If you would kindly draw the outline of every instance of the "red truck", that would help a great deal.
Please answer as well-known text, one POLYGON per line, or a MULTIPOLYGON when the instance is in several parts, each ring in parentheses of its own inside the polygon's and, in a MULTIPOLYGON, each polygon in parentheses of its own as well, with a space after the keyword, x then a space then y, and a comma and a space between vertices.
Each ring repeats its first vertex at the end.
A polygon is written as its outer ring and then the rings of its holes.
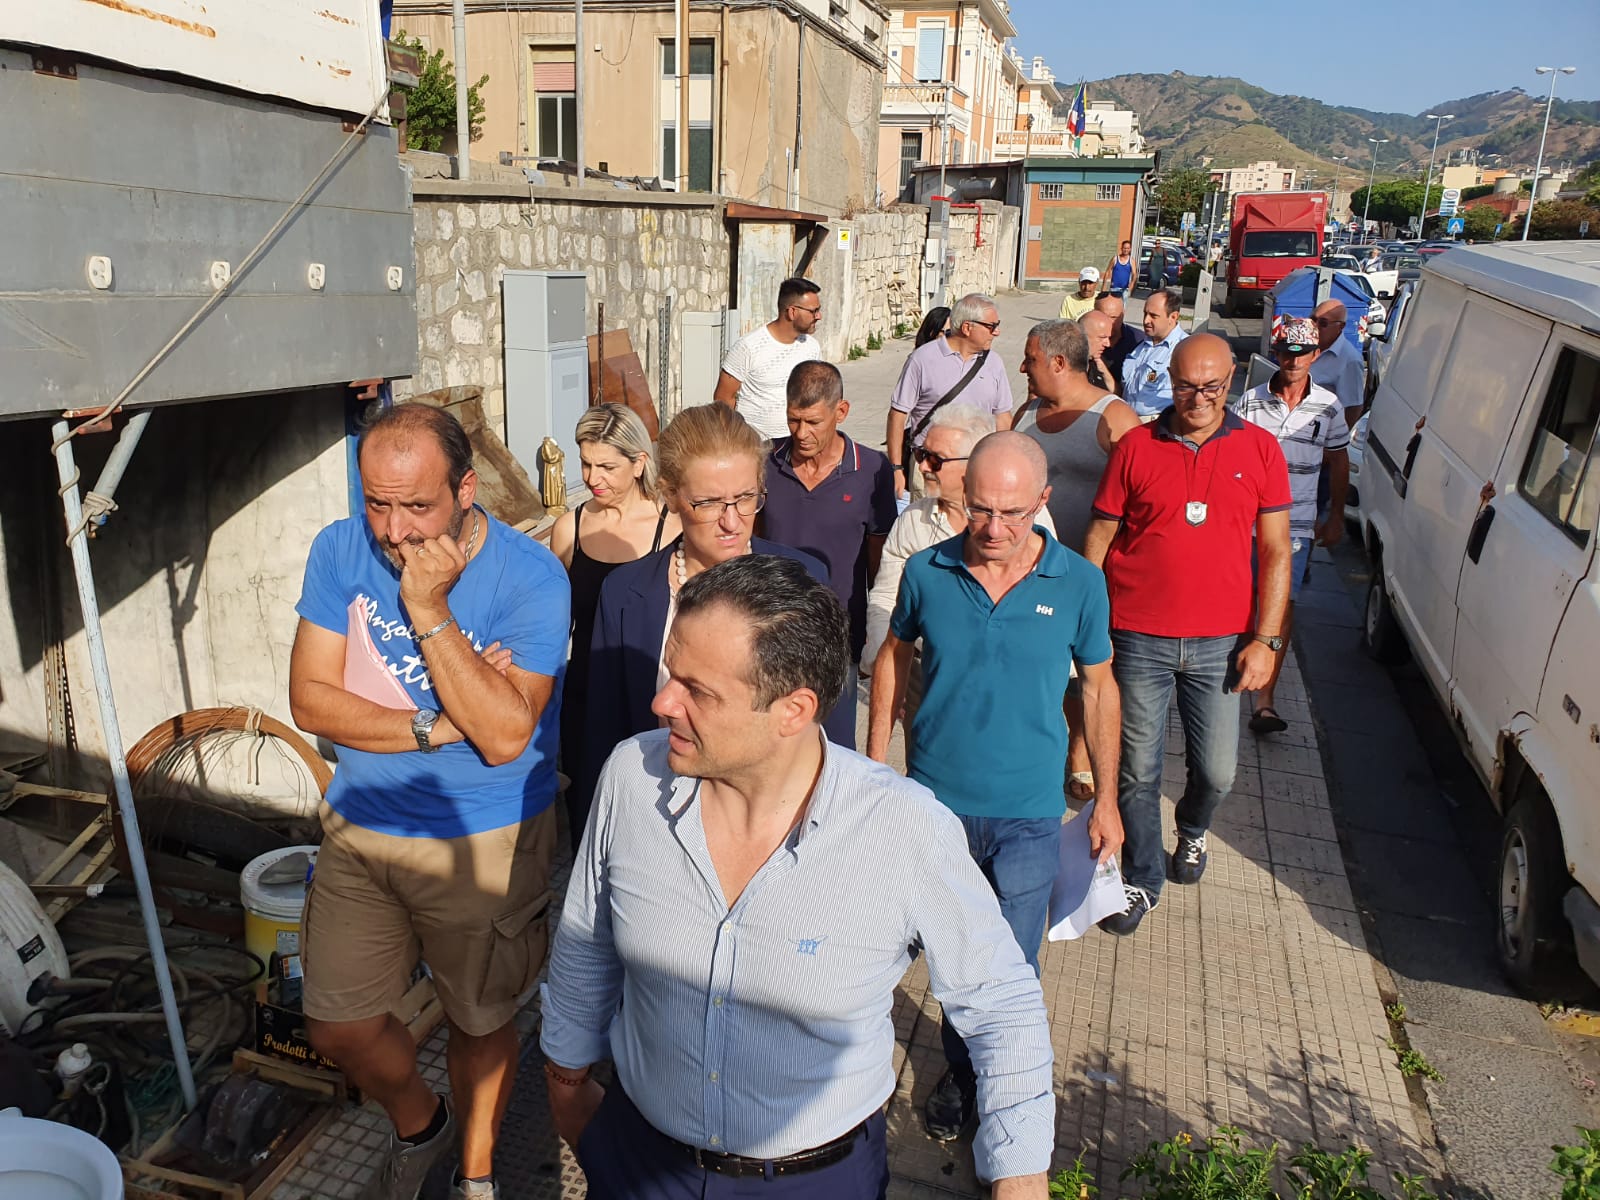
POLYGON ((1319 266, 1326 221, 1327 196, 1322 192, 1300 191, 1292 192, 1241 193, 1236 196, 1226 266, 1226 292, 1223 315, 1235 317, 1247 304, 1259 310, 1264 296, 1286 276, 1301 266, 1319 266))

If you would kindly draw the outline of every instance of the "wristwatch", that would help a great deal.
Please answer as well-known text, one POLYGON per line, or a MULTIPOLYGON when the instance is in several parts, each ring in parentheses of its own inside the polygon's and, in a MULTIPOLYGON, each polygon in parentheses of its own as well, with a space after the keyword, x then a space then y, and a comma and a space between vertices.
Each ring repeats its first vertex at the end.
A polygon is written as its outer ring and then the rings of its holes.
POLYGON ((426 754, 436 753, 439 748, 430 744, 430 735, 440 715, 438 711, 429 709, 420 709, 413 714, 411 726, 419 750, 426 754))
POLYGON ((1254 635, 1254 639, 1263 643, 1272 651, 1275 653, 1281 652, 1284 647, 1285 643, 1284 639, 1280 636, 1267 636, 1258 633, 1254 635))

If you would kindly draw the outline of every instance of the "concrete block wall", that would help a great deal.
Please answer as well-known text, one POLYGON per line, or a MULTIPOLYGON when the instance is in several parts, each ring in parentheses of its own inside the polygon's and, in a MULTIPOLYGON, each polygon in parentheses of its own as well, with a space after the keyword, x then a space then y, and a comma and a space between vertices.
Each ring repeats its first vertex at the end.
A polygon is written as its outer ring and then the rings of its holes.
POLYGON ((627 329, 658 405, 669 414, 677 409, 681 365, 683 312, 725 309, 729 286, 729 242, 722 219, 721 201, 715 197, 534 187, 510 183, 462 184, 452 181, 418 180, 414 186, 419 364, 415 378, 395 384, 398 398, 447 386, 478 385, 483 389, 486 419, 503 433, 505 416, 502 281, 506 269, 551 269, 584 271, 589 279, 588 330, 596 332, 597 305, 604 303, 607 330, 627 329), (666 346, 662 347, 660 312, 669 299, 672 307, 666 346), (658 367, 665 351, 668 369, 667 396, 660 395, 658 367))

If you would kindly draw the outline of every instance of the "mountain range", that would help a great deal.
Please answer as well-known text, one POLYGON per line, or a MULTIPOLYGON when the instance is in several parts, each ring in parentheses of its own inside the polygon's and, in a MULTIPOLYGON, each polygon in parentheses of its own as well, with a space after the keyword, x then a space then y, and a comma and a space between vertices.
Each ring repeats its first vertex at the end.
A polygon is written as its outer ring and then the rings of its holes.
MULTIPOLYGON (((1267 158, 1322 174, 1335 171, 1334 156, 1349 156, 1344 171, 1368 166, 1373 148, 1368 138, 1389 138, 1389 144, 1379 147, 1379 176, 1422 171, 1429 157, 1435 123, 1421 114, 1392 113, 1328 104, 1306 97, 1275 94, 1237 78, 1173 74, 1124 74, 1087 84, 1089 101, 1110 99, 1138 113, 1145 138, 1170 163, 1204 162, 1217 166, 1236 166, 1267 158)), ((1441 163, 1452 152, 1473 148, 1487 165, 1533 169, 1544 115, 1544 99, 1515 88, 1457 99, 1426 110, 1455 116, 1443 126, 1438 150, 1441 163)), ((1558 101, 1554 105, 1545 153, 1546 164, 1570 162, 1576 167, 1600 157, 1600 101, 1558 101)))

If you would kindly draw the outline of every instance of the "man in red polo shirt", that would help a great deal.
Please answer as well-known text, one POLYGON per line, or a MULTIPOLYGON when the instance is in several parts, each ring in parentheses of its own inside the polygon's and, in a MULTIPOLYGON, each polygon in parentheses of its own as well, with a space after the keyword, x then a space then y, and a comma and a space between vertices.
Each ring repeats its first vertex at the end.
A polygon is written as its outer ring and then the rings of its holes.
POLYGON ((1105 571, 1110 598, 1114 673, 1122 695, 1123 715, 1119 796, 1126 837, 1122 863, 1129 908, 1100 922, 1109 932, 1127 936, 1156 905, 1164 881, 1197 884, 1205 868, 1207 831, 1214 811, 1231 789, 1236 768, 1240 693, 1265 685, 1280 647, 1290 583, 1290 485, 1284 456, 1274 436, 1243 421, 1226 406, 1234 368, 1232 350, 1221 337, 1201 333, 1175 347, 1170 365, 1174 403, 1153 422, 1127 433, 1114 449, 1095 499, 1084 555, 1105 571), (1176 810, 1177 848, 1164 863, 1160 793, 1167 713, 1175 688, 1185 733, 1188 780, 1176 810), (1259 550, 1259 580, 1252 581, 1252 535, 1259 550))

